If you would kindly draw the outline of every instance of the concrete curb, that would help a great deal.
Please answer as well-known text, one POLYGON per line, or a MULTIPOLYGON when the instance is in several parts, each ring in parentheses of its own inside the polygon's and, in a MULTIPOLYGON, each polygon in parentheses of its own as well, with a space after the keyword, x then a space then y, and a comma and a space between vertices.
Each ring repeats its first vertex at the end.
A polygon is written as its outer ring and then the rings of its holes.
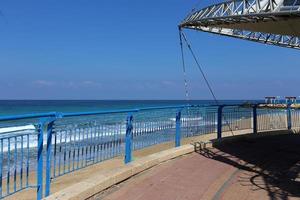
POLYGON ((195 148, 193 145, 189 144, 180 147, 167 150, 144 157, 133 162, 118 169, 112 170, 106 173, 99 173, 92 176, 94 177, 82 181, 60 191, 49 196, 44 200, 78 200, 87 199, 104 190, 133 176, 148 169, 161 163, 183 155, 188 154, 194 152, 195 148))

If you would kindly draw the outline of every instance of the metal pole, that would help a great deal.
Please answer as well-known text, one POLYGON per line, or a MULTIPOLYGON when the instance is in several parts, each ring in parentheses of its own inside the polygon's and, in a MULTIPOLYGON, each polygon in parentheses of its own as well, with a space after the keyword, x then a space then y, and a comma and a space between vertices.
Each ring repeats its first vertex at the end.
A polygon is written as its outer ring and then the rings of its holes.
POLYGON ((181 110, 179 110, 176 114, 176 128, 175 143, 175 147, 179 147, 181 144, 181 110))
POLYGON ((257 105, 254 105, 253 110, 253 133, 255 133, 256 135, 257 131, 257 105))
POLYGON ((38 126, 38 144, 37 161, 37 200, 41 200, 43 197, 43 142, 44 124, 44 120, 41 120, 38 126))
POLYGON ((125 164, 126 164, 132 161, 132 133, 133 127, 132 123, 133 119, 133 115, 130 113, 127 118, 126 128, 125 149, 125 164))
POLYGON ((292 126, 292 122, 291 111, 291 106, 290 101, 287 105, 287 126, 288 130, 291 130, 292 126))
POLYGON ((220 139, 222 138, 222 115, 223 107, 225 106, 219 106, 218 109, 218 116, 217 120, 218 118, 217 125, 217 138, 220 139))
POLYGON ((47 127, 47 147, 46 164, 46 180, 45 193, 45 197, 49 196, 50 194, 51 175, 51 158, 52 140, 52 132, 54 121, 55 120, 52 120, 48 122, 47 127))

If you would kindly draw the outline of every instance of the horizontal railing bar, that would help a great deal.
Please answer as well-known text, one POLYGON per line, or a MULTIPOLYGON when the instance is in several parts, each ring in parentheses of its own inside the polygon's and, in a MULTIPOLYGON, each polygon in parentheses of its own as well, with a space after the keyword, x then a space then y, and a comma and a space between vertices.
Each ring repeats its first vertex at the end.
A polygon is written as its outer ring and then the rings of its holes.
MULTIPOLYGON (((103 111, 83 112, 64 113, 56 112, 43 113, 31 114, 16 115, 8 116, 4 116, 0 117, 0 121, 20 120, 25 119, 44 118, 51 117, 55 118, 70 117, 80 116, 95 115, 110 114, 135 112, 152 110, 165 109, 170 109, 196 107, 214 107, 221 106, 225 107, 242 106, 245 104, 224 104, 216 105, 218 104, 212 105, 190 105, 188 104, 186 105, 171 106, 153 107, 138 108, 119 110, 111 110, 103 111)), ((249 104, 249 106, 252 106, 257 104, 249 104)))
POLYGON ((10 132, 1 134, 0 136, 0 140, 3 140, 11 138, 18 137, 18 138, 23 137, 29 135, 29 136, 33 135, 37 135, 37 133, 33 131, 32 133, 14 133, 10 132))
MULTIPOLYGON (((188 105, 169 106, 153 107, 138 108, 122 110, 114 110, 102 111, 84 112, 65 113, 62 113, 58 116, 63 117, 70 117, 81 116, 94 115, 109 114, 124 113, 128 113, 132 112, 133 113, 141 111, 155 110, 170 109, 196 107, 216 107, 220 105, 192 105, 186 104, 188 105)), ((244 104, 224 104, 226 105, 221 105, 224 106, 241 106, 244 104)))
POLYGON ((0 117, 0 121, 5 121, 16 120, 29 119, 38 118, 53 117, 57 117, 58 115, 58 113, 56 112, 48 112, 50 113, 46 113, 30 114, 16 115, 8 116, 4 116, 0 117))
POLYGON ((124 113, 133 112, 137 112, 140 110, 138 109, 127 109, 125 110, 116 110, 102 111, 86 112, 82 112, 66 113, 61 113, 60 117, 72 117, 79 116, 96 115, 109 114, 124 113))
POLYGON ((69 113, 62 113, 62 117, 71 116, 89 115, 104 114, 122 113, 135 112, 151 110, 168 109, 184 108, 193 107, 209 107, 218 106, 216 105, 191 105, 187 104, 187 105, 166 106, 151 107, 137 108, 122 110, 113 110, 103 111, 87 112, 69 113))
POLYGON ((169 109, 176 109, 185 108, 192 107, 192 105, 181 105, 177 106, 171 106, 155 107, 149 107, 137 109, 140 111, 156 110, 169 109))

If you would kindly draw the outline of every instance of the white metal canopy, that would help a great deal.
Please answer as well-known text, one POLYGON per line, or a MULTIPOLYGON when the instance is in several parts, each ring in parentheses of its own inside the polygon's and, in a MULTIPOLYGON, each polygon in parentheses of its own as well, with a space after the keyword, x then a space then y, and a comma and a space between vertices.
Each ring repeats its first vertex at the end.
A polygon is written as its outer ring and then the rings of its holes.
POLYGON ((298 49, 300 49, 300 0, 231 0, 219 4, 213 5, 203 9, 198 10, 189 15, 179 26, 181 28, 191 29, 229 36, 242 39, 263 43, 298 49))

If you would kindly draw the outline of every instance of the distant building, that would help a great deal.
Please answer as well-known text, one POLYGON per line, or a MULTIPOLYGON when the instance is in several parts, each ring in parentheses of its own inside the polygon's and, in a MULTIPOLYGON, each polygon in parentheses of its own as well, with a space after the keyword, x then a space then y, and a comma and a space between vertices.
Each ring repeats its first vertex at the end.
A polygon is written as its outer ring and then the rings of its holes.
POLYGON ((269 96, 265 97, 265 103, 268 104, 276 104, 277 100, 277 98, 273 96, 269 96))
POLYGON ((286 103, 287 104, 296 104, 297 102, 297 97, 292 97, 288 96, 290 97, 285 97, 286 103))

